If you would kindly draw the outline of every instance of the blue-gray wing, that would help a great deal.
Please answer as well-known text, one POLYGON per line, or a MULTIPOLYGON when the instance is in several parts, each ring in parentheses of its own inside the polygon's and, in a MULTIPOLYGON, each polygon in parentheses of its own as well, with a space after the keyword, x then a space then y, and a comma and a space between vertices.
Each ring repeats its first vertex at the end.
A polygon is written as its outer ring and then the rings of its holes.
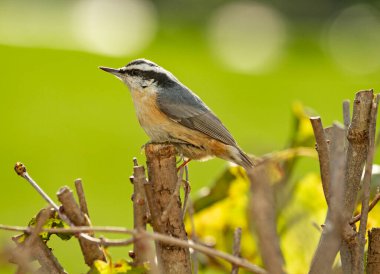
POLYGON ((157 99, 158 106, 162 112, 163 112, 171 118, 182 125, 203 133, 228 145, 237 146, 236 142, 230 133, 221 122, 203 102, 200 98, 184 86, 178 83, 176 83, 171 86, 161 90, 158 94, 157 99))

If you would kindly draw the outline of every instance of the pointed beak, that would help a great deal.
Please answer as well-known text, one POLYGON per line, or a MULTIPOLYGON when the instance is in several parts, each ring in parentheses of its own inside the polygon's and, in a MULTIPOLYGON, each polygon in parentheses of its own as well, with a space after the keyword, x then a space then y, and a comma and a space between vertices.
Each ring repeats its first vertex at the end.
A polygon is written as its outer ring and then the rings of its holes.
POLYGON ((118 77, 120 77, 122 73, 123 72, 119 69, 116 69, 107 67, 99 66, 100 69, 107 72, 112 74, 118 77))

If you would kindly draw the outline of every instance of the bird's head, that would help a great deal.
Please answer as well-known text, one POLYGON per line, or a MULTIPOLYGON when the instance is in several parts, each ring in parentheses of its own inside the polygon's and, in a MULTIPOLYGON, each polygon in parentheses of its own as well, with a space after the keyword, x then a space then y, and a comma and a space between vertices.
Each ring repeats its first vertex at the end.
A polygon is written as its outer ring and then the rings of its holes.
POLYGON ((172 74, 156 64, 148 60, 144 59, 138 59, 133 61, 132 61, 125 66, 120 68, 98 67, 101 69, 112 74, 124 82, 128 86, 131 91, 142 91, 147 88, 153 86, 159 88, 163 88, 167 85, 170 85, 178 81, 172 74))

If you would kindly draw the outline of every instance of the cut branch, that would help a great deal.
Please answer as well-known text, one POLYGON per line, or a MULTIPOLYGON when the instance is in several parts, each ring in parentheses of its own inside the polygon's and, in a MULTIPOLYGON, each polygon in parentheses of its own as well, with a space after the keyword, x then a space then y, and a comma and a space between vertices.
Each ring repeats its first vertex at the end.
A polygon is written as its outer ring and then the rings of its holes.
POLYGON ((329 197, 330 175, 330 169, 329 150, 327 141, 323 127, 320 117, 311 117, 310 120, 313 128, 314 134, 316 141, 316 147, 318 154, 320 167, 320 171, 323 190, 324 194, 327 204, 329 203, 329 197))
MULTIPOLYGON (((167 144, 156 144, 150 143, 145 146, 145 152, 147 159, 147 163, 149 183, 145 183, 145 189, 152 221, 153 231, 167 235, 171 235, 172 237, 187 241, 187 235, 184 226, 182 215, 182 209, 179 195, 173 196, 176 191, 177 183, 179 179, 177 175, 176 162, 176 151, 173 145, 167 144), (163 218, 163 214, 170 203, 171 205, 170 214, 163 218), (171 202, 171 199, 175 199, 175 202, 171 202)), ((191 264, 189 248, 182 246, 168 244, 167 242, 158 242, 156 245, 156 250, 159 267, 163 273, 171 274, 172 273, 191 273, 191 264)))
POLYGON ((380 273, 380 228, 373 228, 368 234, 369 243, 368 244, 367 266, 367 274, 376 274, 380 273))
POLYGON ((350 101, 347 99, 343 101, 343 119, 345 128, 347 129, 349 128, 351 119, 350 114, 350 101))
POLYGON ((345 160, 344 143, 345 130, 337 125, 335 124, 332 129, 331 133, 330 154, 330 167, 331 177, 330 190, 331 188, 328 210, 325 223, 318 246, 313 258, 309 272, 309 274, 330 273, 333 263, 341 245, 342 233, 342 225, 344 221, 342 213, 344 190, 345 160))
POLYGON ((376 124, 378 108, 378 104, 380 96, 377 95, 372 105, 371 112, 369 128, 369 139, 368 152, 366 162, 365 172, 362 186, 363 192, 363 198, 362 203, 360 224, 358 237, 359 247, 359 254, 358 259, 359 263, 354 273, 364 273, 364 259, 365 245, 366 241, 365 239, 367 224, 369 208, 370 190, 370 186, 372 174, 372 170, 375 147, 376 129, 376 124))
MULTIPOLYGON (((364 166, 367 157, 368 147, 369 125, 371 111, 373 99, 373 90, 365 90, 357 92, 356 94, 353 106, 352 121, 348 130, 347 136, 348 144, 346 160, 347 165, 345 177, 345 192, 343 212, 344 220, 348 224, 352 217, 360 184, 364 166)), ((341 256, 343 272, 349 273, 358 268, 358 245, 357 238, 353 236, 353 230, 346 227, 344 230, 343 239, 340 255, 341 256)))
POLYGON ((79 202, 80 208, 81 211, 89 217, 89 213, 86 200, 84 191, 82 182, 83 181, 79 178, 75 180, 75 186, 79 202))
MULTIPOLYGON (((80 209, 74 198, 72 191, 67 187, 62 187, 57 194, 59 200, 62 204, 62 207, 65 215, 69 218, 73 225, 78 226, 88 226, 90 225, 86 216, 80 209)), ((82 252, 85 262, 88 266, 92 266, 95 260, 99 260, 106 261, 105 256, 102 250, 99 245, 89 241, 83 237, 79 237, 79 241, 82 252)))
MULTIPOLYGON (((143 166, 138 165, 136 157, 134 160, 133 176, 131 181, 134 187, 134 193, 132 197, 133 204, 134 218, 134 228, 138 231, 145 231, 148 218, 147 205, 146 197, 144 188, 144 184, 146 184, 145 169, 143 166)), ((153 251, 151 247, 147 241, 143 238, 135 238, 134 245, 133 253, 133 257, 134 265, 143 265, 148 259, 151 263, 151 267, 154 267, 153 251)))

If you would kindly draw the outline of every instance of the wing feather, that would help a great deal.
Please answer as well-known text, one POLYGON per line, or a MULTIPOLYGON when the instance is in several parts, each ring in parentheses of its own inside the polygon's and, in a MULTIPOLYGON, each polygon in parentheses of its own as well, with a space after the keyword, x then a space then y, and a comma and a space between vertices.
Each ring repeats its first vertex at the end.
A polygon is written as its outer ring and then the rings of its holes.
POLYGON ((221 122, 203 102, 200 98, 184 86, 177 82, 170 87, 167 87, 159 91, 157 98, 158 105, 161 111, 162 111, 172 119, 185 126, 203 133, 204 134, 220 141, 226 144, 237 147, 236 142, 230 133, 221 122))

